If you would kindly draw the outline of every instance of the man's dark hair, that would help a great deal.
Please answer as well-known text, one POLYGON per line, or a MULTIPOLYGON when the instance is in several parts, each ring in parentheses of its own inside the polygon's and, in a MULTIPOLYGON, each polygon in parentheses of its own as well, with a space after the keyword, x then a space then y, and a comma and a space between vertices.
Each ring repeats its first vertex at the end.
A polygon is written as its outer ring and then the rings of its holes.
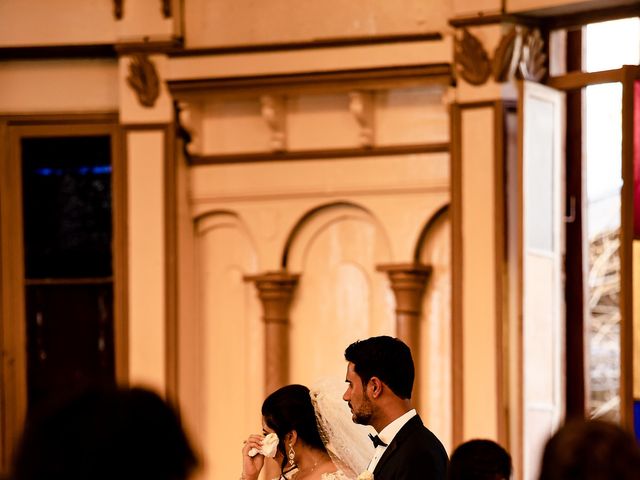
POLYGON ((388 336, 378 336, 354 342, 345 349, 345 359, 354 364, 354 369, 362 381, 364 387, 372 377, 377 377, 384 383, 399 397, 405 399, 410 399, 415 375, 414 364, 409 347, 399 339, 388 336))
POLYGON ((474 439, 459 445, 451 456, 448 476, 449 480, 486 480, 509 479, 512 471, 511 458, 508 452, 502 447, 494 441, 483 439, 474 439))

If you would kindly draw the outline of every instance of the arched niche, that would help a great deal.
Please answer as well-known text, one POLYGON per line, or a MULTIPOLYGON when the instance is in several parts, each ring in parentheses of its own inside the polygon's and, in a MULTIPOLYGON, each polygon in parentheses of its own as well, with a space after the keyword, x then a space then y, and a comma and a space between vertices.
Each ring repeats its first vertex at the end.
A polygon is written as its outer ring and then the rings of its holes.
POLYGON ((349 202, 336 202, 312 208, 296 223, 286 243, 282 258, 283 268, 301 275, 291 311, 290 346, 290 377, 293 382, 310 383, 324 376, 343 376, 346 368, 343 354, 346 346, 357 339, 383 334, 394 334, 393 298, 385 278, 374 269, 377 264, 388 262, 392 256, 387 233, 372 212, 357 204, 349 202))

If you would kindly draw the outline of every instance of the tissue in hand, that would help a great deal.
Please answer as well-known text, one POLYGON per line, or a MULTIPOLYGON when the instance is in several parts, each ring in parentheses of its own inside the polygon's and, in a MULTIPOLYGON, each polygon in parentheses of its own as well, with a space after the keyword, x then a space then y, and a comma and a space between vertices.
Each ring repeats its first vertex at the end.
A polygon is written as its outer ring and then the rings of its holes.
POLYGON ((264 438, 262 442, 262 446, 259 450, 255 448, 250 449, 248 453, 249 456, 252 457, 256 456, 257 454, 261 454, 267 457, 271 458, 275 457, 276 452, 279 441, 278 436, 274 433, 270 433, 264 438))

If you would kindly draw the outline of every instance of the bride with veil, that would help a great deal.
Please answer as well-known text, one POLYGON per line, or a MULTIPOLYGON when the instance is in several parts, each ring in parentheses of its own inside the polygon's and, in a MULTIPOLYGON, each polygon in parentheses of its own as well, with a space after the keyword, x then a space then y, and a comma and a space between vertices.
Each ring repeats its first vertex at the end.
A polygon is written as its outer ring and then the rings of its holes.
POLYGON ((263 433, 250 435, 245 442, 242 452, 243 458, 243 468, 241 480, 257 480, 267 457, 273 458, 280 468, 280 480, 356 480, 365 470, 375 451, 368 437, 371 428, 353 423, 350 410, 342 398, 345 383, 332 379, 323 379, 310 389, 301 385, 288 385, 277 390, 268 396, 262 405, 263 433))

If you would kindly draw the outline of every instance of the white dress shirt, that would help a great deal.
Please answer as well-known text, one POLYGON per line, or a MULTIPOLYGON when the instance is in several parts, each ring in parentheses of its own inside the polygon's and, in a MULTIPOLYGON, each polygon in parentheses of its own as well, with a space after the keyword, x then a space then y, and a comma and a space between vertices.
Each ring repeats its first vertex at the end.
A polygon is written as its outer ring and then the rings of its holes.
POLYGON ((369 472, 373 473, 380 459, 397 434, 406 423, 417 414, 416 409, 412 409, 407 412, 386 426, 382 431, 378 433, 378 436, 387 446, 378 445, 374 451, 374 455, 367 469, 369 472))

